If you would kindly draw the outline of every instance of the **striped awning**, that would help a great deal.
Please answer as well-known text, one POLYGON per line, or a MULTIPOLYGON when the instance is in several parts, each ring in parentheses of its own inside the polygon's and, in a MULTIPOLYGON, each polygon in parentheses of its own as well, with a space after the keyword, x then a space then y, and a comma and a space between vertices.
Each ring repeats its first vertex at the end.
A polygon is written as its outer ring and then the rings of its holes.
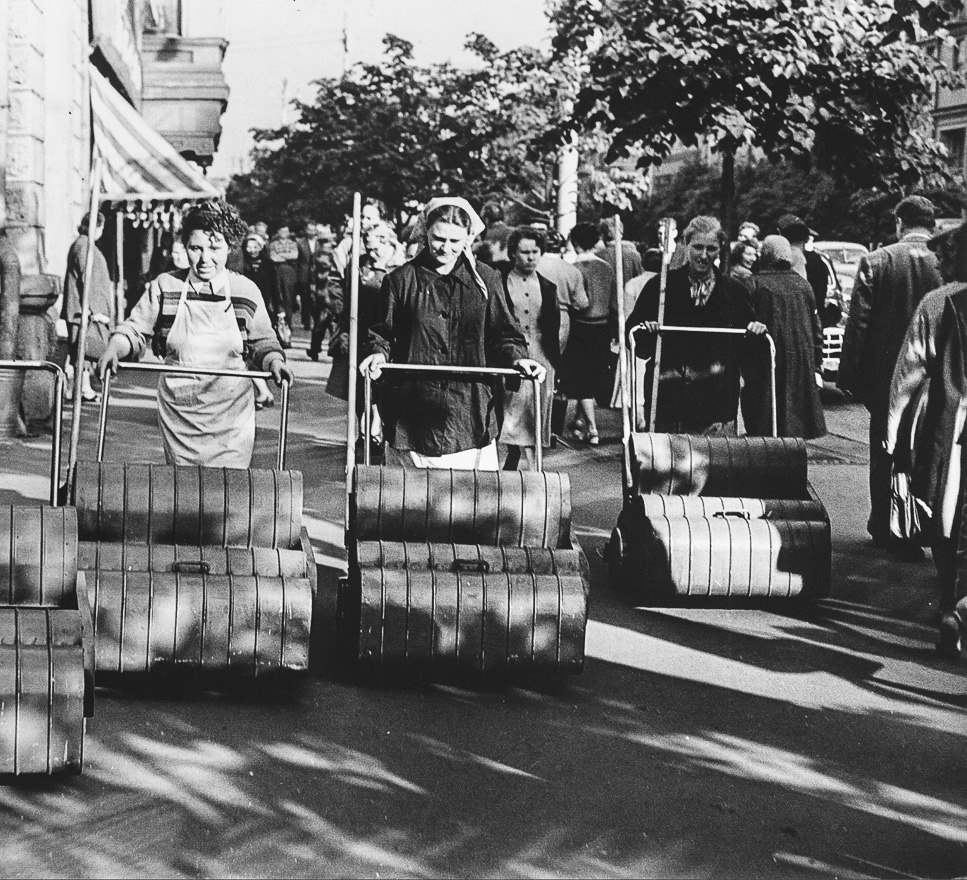
POLYGON ((151 128, 135 109, 123 99, 102 74, 90 66, 92 122, 95 149, 102 158, 102 199, 106 201, 141 200, 204 200, 221 197, 221 192, 190 166, 166 139, 151 128))

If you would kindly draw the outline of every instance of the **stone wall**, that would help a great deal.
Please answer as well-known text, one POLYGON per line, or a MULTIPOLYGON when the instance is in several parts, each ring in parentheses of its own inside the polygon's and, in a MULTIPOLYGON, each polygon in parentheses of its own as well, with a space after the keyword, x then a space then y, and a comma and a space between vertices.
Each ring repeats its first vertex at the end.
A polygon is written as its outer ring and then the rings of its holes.
POLYGON ((3 170, 8 234, 16 244, 24 273, 47 271, 63 276, 67 251, 75 235, 76 225, 86 208, 90 155, 88 83, 87 76, 88 27, 86 0, 9 0, 0 4, 0 124, 0 166, 3 170))

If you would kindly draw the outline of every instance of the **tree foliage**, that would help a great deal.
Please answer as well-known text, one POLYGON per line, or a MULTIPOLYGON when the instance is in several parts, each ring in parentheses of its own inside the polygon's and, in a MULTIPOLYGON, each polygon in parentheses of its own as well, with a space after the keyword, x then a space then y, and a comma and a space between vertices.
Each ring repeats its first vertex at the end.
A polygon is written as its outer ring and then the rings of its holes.
MULTIPOLYGON (((735 174, 737 219, 759 223, 762 236, 776 232, 776 222, 785 212, 799 215, 818 231, 820 239, 855 241, 867 245, 891 241, 895 234, 894 208, 898 199, 896 194, 856 187, 815 168, 805 170, 788 163, 774 163, 764 160, 738 163, 735 174)), ((720 198, 720 183, 717 170, 696 159, 684 165, 658 185, 652 198, 638 205, 628 223, 629 234, 652 244, 657 243, 658 221, 665 216, 675 217, 681 225, 697 214, 715 214, 720 198)), ((958 217, 967 206, 967 192, 960 186, 922 192, 937 204, 941 216, 958 217)))
MULTIPOLYGON (((384 40, 385 52, 381 63, 356 65, 340 78, 319 80, 314 103, 296 103, 298 122, 276 130, 257 131, 253 170, 232 180, 228 195, 248 217, 261 217, 274 226, 294 217, 339 223, 349 208, 354 190, 381 201, 399 228, 405 224, 416 205, 442 193, 461 195, 478 204, 493 196, 545 212, 554 204, 554 148, 541 147, 541 139, 563 113, 572 96, 574 80, 563 66, 550 65, 546 53, 526 47, 502 53, 482 35, 471 35, 466 46, 481 63, 472 69, 459 69, 449 64, 422 66, 414 62, 411 44, 389 34, 384 40)), ((641 173, 595 161, 611 144, 600 130, 589 129, 579 145, 587 160, 581 171, 582 189, 587 199, 630 207, 629 198, 644 194, 645 180, 641 173)))
POLYGON ((924 123, 937 84, 953 84, 949 74, 918 41, 938 30, 961 5, 960 0, 559 0, 553 11, 555 58, 564 61, 579 56, 582 76, 571 117, 558 128, 563 137, 573 126, 609 129, 612 136, 610 159, 636 149, 642 165, 660 165, 678 143, 691 146, 704 136, 715 150, 733 153, 745 144, 757 147, 772 161, 790 160, 805 168, 815 166, 864 188, 910 186, 930 176, 946 174, 945 154, 924 123))

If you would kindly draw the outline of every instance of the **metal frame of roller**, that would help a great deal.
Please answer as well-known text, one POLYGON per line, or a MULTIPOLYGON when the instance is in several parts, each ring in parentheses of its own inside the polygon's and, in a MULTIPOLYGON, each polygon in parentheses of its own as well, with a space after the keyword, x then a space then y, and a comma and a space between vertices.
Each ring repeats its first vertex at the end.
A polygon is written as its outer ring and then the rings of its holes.
MULTIPOLYGON (((633 602, 646 605, 697 604, 724 601, 735 605, 766 599, 800 599, 810 601, 828 596, 830 587, 831 543, 829 516, 808 481, 806 445, 801 439, 772 437, 701 437, 656 433, 631 433, 629 428, 625 435, 623 506, 606 552, 612 584, 625 592, 633 602)), ((702 328, 662 327, 659 332, 744 332, 702 328)), ((772 379, 773 436, 776 432, 774 348, 770 344, 772 379)))
MULTIPOLYGON (((314 554, 303 521, 303 485, 301 472, 285 470, 289 385, 283 385, 277 469, 238 469, 103 462, 111 378, 105 377, 96 462, 77 462, 71 485, 71 498, 78 511, 81 568, 87 573, 94 612, 95 661, 98 672, 123 673, 148 672, 160 667, 258 676, 281 670, 306 671, 316 582, 314 554)), ((153 364, 121 364, 125 369, 186 374, 225 375, 226 371, 179 368, 153 364)), ((230 374, 271 379, 266 372, 243 371, 230 374)))
MULTIPOLYGON (((340 584, 339 615, 348 653, 364 668, 415 670, 428 673, 450 670, 490 674, 575 674, 583 670, 588 598, 588 563, 571 530, 570 484, 566 473, 473 471, 374 467, 367 464, 353 466, 347 530, 350 575, 340 584)), ((386 370, 521 376, 512 370, 385 365, 386 370)), ((365 450, 369 450, 369 419, 364 420, 365 450)), ((540 436, 540 393, 534 395, 540 436)), ((363 411, 369 413, 369 378, 363 411)))
POLYGON ((0 561, 0 775, 81 773, 83 765, 86 719, 93 716, 94 686, 94 652, 93 623, 84 574, 77 569, 77 513, 71 508, 58 507, 64 375, 58 366, 44 362, 0 362, 1 370, 34 370, 50 372, 54 377, 54 397, 49 506, 18 504, 0 508, 0 545, 8 549, 0 561))

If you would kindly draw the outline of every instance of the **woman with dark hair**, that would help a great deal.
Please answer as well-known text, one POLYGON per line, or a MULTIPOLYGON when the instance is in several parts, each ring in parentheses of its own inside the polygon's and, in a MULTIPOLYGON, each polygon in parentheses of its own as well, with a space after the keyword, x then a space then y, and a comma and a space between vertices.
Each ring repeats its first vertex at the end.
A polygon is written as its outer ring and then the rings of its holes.
POLYGON ((530 357, 542 364, 547 372, 547 387, 542 399, 542 437, 537 439, 535 433, 534 389, 531 382, 524 384, 518 392, 507 392, 500 442, 508 446, 508 454, 504 464, 504 470, 517 470, 523 453, 530 466, 534 467, 532 450, 538 441, 545 447, 550 447, 552 395, 555 368, 560 364, 561 344, 561 310, 568 307, 559 303, 556 285, 538 272, 538 263, 546 248, 546 239, 540 230, 521 226, 509 235, 507 245, 510 266, 502 275, 509 301, 526 340, 530 357))
POLYGON ((753 275, 754 268, 758 259, 758 252, 755 245, 747 241, 738 241, 732 247, 730 257, 730 265, 729 276, 744 283, 748 283, 753 275))
MULTIPOLYGON (((246 370, 246 365, 271 372, 277 384, 293 377, 269 320, 261 293, 253 282, 224 268, 230 249, 239 243, 247 230, 236 209, 222 201, 199 205, 186 212, 181 232, 190 268, 163 274, 151 282, 129 317, 114 330, 99 365, 100 372, 115 371, 120 358, 141 358, 151 338, 153 351, 171 365, 228 370, 246 370)), ((251 382, 246 377, 180 376, 166 374, 158 381, 158 416, 168 464, 239 468, 249 468, 255 433, 255 401, 251 382)))
MULTIPOLYGON (((473 259, 469 246, 484 227, 475 210, 462 198, 437 198, 425 207, 414 235, 425 245, 415 258, 389 274, 383 283, 386 317, 371 328, 364 346, 365 357, 359 371, 377 379, 385 362, 435 365, 515 367, 527 376, 544 377, 544 366, 527 356, 527 344, 511 310, 499 274, 473 259)), ((394 384, 393 392, 381 396, 386 441, 404 466, 497 470, 496 439, 499 433, 499 383, 489 378, 478 380, 449 376, 440 379, 423 377, 394 384)))

